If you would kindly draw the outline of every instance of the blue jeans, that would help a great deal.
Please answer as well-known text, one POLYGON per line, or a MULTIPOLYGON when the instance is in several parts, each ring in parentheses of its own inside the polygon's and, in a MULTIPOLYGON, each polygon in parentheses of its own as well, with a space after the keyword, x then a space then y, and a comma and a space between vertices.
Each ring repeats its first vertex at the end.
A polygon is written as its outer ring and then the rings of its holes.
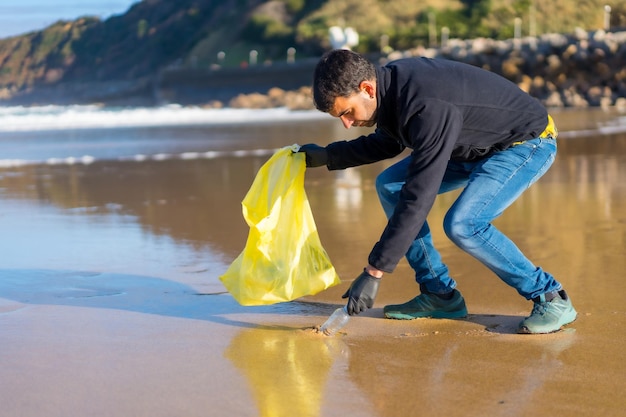
MULTIPOLYGON (((554 161, 557 148, 555 138, 537 138, 509 148, 477 162, 460 162, 450 161, 439 190, 439 194, 463 187, 464 189, 445 215, 443 227, 447 237, 459 247, 480 261, 527 300, 563 287, 551 275, 533 264, 512 241, 490 223, 509 206, 528 188, 544 174, 554 161)), ((442 294, 452 291, 457 284, 449 275, 448 267, 443 263, 440 254, 434 247, 428 223, 426 222, 406 254, 409 265, 415 270, 416 280, 422 289, 428 292, 442 294)), ((376 189, 384 210, 388 218, 392 215, 398 199, 400 189, 404 184, 410 156, 383 171, 376 179, 376 189)))

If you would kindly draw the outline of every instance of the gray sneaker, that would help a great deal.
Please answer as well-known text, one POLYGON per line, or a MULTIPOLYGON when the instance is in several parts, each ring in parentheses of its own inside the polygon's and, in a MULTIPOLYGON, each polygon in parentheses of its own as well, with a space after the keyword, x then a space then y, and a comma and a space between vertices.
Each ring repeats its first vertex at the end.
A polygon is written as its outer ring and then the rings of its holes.
POLYGON ((572 304, 571 301, 564 290, 549 292, 533 299, 534 305, 531 315, 523 320, 519 325, 517 333, 526 334, 540 334, 557 332, 564 326, 572 322, 576 319, 577 313, 572 304))
POLYGON ((458 290, 454 290, 452 299, 446 300, 433 294, 423 293, 403 304, 397 305, 389 305, 384 307, 384 313, 387 318, 409 320, 419 318, 443 318, 450 319, 463 318, 467 316, 467 311, 464 299, 458 290))

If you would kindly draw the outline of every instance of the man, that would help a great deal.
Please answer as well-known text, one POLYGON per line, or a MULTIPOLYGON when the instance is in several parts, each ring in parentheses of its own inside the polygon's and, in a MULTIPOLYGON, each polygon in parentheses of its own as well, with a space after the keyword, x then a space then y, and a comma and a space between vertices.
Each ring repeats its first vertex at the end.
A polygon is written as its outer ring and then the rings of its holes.
POLYGON ((433 243, 426 218, 437 194, 465 187, 444 218, 444 232, 454 243, 480 261, 525 298, 534 302, 532 313, 519 324, 518 333, 550 333, 575 320, 577 314, 561 284, 550 274, 530 262, 513 242, 490 224, 533 183, 545 173, 555 159, 557 131, 545 108, 536 100, 502 77, 470 65, 450 61, 424 58, 411 58, 394 61, 383 67, 376 67, 361 55, 348 50, 334 50, 324 54, 314 72, 313 96, 317 109, 340 119, 344 127, 377 125, 375 132, 349 141, 334 142, 325 147, 310 143, 301 147, 309 167, 327 166, 330 170, 343 169, 395 157, 408 147, 411 155, 383 171, 376 180, 376 189, 388 221, 379 241, 375 244, 364 269, 344 295, 350 316, 373 307, 383 273, 391 273, 403 255, 414 270, 421 294, 404 304, 384 306, 385 317, 393 319, 436 318, 461 318, 467 315, 465 303, 433 243))

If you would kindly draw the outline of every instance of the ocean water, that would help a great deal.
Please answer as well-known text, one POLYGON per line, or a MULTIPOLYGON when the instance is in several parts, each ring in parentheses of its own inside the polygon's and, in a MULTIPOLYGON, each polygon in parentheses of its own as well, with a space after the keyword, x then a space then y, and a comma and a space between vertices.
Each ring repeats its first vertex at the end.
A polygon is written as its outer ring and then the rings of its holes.
MULTIPOLYGON (((316 111, 291 111, 285 108, 267 109, 207 109, 174 105, 152 108, 114 108, 91 105, 57 106, 52 105, 37 107, 0 107, 0 167, 40 164, 87 164, 102 160, 148 160, 213 158, 229 156, 267 155, 290 141, 285 137, 290 135, 294 144, 304 137, 319 141, 329 141, 334 138, 349 138, 353 135, 335 127, 329 130, 330 116, 316 111)), ((626 116, 619 113, 596 111, 585 112, 582 118, 579 112, 561 112, 557 117, 566 125, 561 130, 561 137, 604 135, 626 132, 626 116)))
POLYGON ((330 118, 318 111, 290 111, 284 108, 261 110, 231 109, 206 109, 172 105, 156 108, 106 108, 91 106, 0 107, 0 167, 36 164, 87 164, 100 160, 124 160, 213 158, 232 154, 245 157, 248 153, 264 155, 271 154, 278 141, 269 138, 265 142, 263 136, 254 142, 250 136, 259 130, 253 126, 281 123, 308 122, 330 118), (251 142, 258 143, 258 148, 251 149, 251 142))
MULTIPOLYGON (((170 280, 187 285, 200 293, 217 293, 225 291, 218 279, 244 247, 249 229, 243 219, 240 204, 261 165, 280 147, 313 142, 323 144, 364 134, 368 129, 344 129, 339 122, 317 111, 205 109, 179 107, 110 109, 91 106, 49 107, 34 108, 0 107, 0 244, 0 281, 4 271, 64 271, 70 274, 116 273, 170 280)), ((496 222, 530 257, 569 282, 573 293, 584 290, 588 276, 609 277, 594 288, 599 292, 621 285, 617 280, 626 266, 623 254, 626 249, 626 118, 617 111, 585 110, 553 113, 559 129, 559 155, 551 170, 496 222)), ((306 190, 323 244, 342 279, 349 280, 360 271, 386 223, 374 192, 375 176, 393 160, 342 171, 306 170, 306 190)), ((455 195, 440 195, 429 218, 436 242, 467 296, 486 290, 484 283, 468 278, 486 274, 447 240, 439 225, 455 195)), ((381 289, 381 300, 404 301, 410 280, 397 279, 381 289)), ((322 301, 338 303, 340 290, 331 288, 319 296, 322 301)), ((411 276, 407 266, 402 262, 394 276, 411 276)), ((501 297, 494 297, 488 308, 496 308, 501 297)))

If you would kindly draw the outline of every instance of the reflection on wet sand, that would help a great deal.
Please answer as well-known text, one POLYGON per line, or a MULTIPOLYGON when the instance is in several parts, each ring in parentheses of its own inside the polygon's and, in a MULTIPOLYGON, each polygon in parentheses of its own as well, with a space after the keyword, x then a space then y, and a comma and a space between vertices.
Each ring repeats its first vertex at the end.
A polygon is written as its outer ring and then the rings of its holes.
POLYGON ((331 367, 345 347, 340 339, 323 337, 303 330, 268 330, 255 329, 242 331, 233 338, 224 355, 246 376, 259 410, 259 416, 268 417, 292 416, 307 417, 322 416, 321 411, 325 388, 331 367))
MULTIPOLYGON (((529 416, 546 408, 542 401, 559 401, 559 391, 570 388, 560 380, 558 386, 553 383, 565 365, 562 358, 575 343, 576 334, 570 332, 543 338, 528 340, 523 343, 512 339, 478 334, 462 337, 449 337, 443 334, 432 334, 421 337, 371 338, 365 343, 355 343, 351 345, 349 364, 351 378, 371 401, 371 407, 376 410, 369 415, 384 416, 436 415, 459 416, 529 416)), ((558 407, 568 415, 577 415, 567 413, 568 406, 566 402, 560 402, 558 407)))
POLYGON ((236 253, 245 237, 244 230, 245 223, 241 217, 240 202, 256 171, 265 160, 258 158, 227 158, 209 161, 203 160, 194 161, 100 162, 89 165, 63 166, 29 166, 21 168, 19 174, 0 177, 0 184, 3 189, 4 198, 42 202, 67 210, 69 214, 82 215, 94 218, 110 213, 134 216, 145 230, 156 235, 165 235, 202 247, 208 243, 227 253, 236 253))

